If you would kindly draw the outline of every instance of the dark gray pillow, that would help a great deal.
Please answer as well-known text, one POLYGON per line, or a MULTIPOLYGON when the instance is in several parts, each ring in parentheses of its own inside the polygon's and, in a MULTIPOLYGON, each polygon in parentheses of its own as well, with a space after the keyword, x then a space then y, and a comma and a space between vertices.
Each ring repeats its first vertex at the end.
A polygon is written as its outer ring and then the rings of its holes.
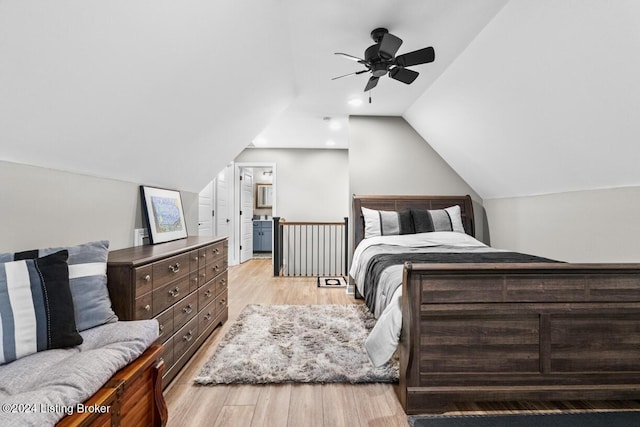
POLYGON ((435 210, 422 210, 412 209, 411 212, 416 233, 432 232, 437 231, 452 231, 464 233, 465 232, 462 221, 461 216, 460 206, 456 205, 445 209, 435 210))
POLYGON ((0 264, 0 338, 0 364, 8 363, 37 352, 50 349, 71 347, 82 343, 82 338, 76 328, 72 296, 70 290, 67 262, 68 252, 63 250, 41 258, 12 261, 0 264))

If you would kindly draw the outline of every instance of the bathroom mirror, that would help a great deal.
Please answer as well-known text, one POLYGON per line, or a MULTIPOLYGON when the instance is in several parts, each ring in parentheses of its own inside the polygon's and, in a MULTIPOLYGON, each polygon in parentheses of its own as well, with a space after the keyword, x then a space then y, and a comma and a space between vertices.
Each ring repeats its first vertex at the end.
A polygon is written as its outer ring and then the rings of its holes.
POLYGON ((272 208, 272 184, 256 184, 256 193, 257 191, 256 200, 256 208, 272 208))

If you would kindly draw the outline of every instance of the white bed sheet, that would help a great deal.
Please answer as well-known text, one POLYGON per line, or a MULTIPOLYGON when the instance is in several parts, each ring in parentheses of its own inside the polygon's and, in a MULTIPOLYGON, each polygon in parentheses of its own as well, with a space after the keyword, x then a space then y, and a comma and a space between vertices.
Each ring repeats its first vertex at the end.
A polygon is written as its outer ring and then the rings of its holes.
MULTIPOLYGON (((384 270, 378 287, 377 304, 374 314, 378 320, 366 341, 365 346, 370 359, 375 366, 380 366, 388 361, 396 350, 399 342, 402 324, 402 309, 401 305, 402 287, 402 265, 394 265, 384 270)), ((386 246, 410 248, 441 248, 446 251, 452 251, 452 247, 464 250, 497 251, 474 238, 466 234, 457 232, 431 232, 425 233, 391 236, 381 236, 369 238, 362 241, 355 250, 349 275, 354 279, 358 293, 365 295, 365 282, 364 278, 369 260, 378 253, 384 253, 386 246)))

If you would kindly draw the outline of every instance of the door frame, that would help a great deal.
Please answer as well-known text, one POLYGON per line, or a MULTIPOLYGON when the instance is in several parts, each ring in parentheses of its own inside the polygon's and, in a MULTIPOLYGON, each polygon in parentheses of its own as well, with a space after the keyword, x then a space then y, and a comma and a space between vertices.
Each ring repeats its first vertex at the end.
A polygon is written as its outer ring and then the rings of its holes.
POLYGON ((240 245, 241 239, 240 226, 240 194, 241 188, 240 181, 240 177, 244 168, 271 168, 273 172, 272 175, 272 189, 273 193, 272 216, 277 216, 277 196, 277 165, 273 162, 244 162, 233 164, 234 170, 233 188, 234 200, 234 211, 232 228, 234 236, 234 242, 233 246, 230 244, 229 250, 233 255, 229 262, 233 265, 239 264, 240 258, 240 245))

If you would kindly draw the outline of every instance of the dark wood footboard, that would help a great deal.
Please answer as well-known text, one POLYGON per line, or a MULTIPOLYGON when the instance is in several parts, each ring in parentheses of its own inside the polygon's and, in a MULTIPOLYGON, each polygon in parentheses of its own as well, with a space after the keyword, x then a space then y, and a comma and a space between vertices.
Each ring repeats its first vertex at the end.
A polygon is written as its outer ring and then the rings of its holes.
POLYGON ((152 345, 141 356, 119 371, 95 394, 83 404, 97 410, 80 413, 75 413, 62 419, 56 426, 142 426, 159 427, 165 425, 168 418, 167 407, 162 392, 162 376, 164 369, 164 363, 161 358, 162 352, 162 345, 152 345))
POLYGON ((403 324, 400 348, 400 373, 399 398, 407 414, 444 411, 450 402, 524 400, 617 400, 640 399, 640 264, 405 264, 403 284, 403 324))

